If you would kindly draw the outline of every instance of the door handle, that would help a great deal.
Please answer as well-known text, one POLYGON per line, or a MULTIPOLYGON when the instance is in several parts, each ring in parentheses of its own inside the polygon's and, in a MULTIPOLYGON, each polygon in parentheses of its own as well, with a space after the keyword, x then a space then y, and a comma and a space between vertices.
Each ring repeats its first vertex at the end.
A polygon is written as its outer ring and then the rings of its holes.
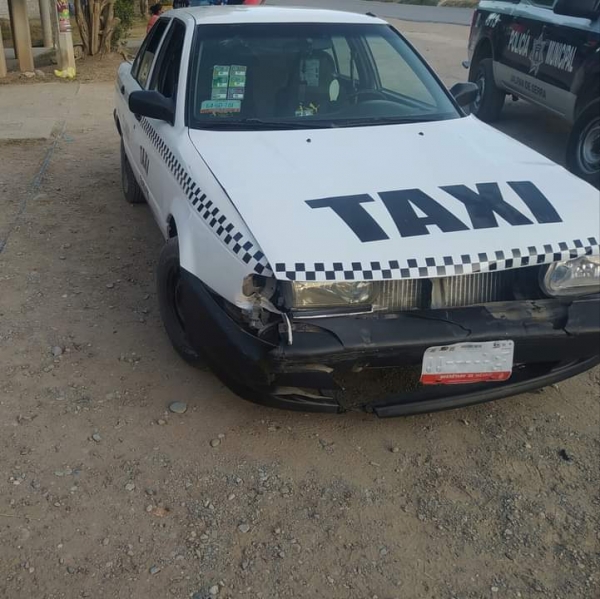
POLYGON ((120 90, 121 94, 124 95, 125 95, 125 86, 123 85, 121 85, 120 90))

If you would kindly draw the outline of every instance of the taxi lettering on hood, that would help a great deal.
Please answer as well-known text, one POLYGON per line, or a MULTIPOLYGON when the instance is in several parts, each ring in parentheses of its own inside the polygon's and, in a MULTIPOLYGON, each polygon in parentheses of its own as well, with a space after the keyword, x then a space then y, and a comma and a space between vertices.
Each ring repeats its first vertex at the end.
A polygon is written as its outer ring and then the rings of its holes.
MULTIPOLYGON (((410 237, 430 235, 429 226, 436 225, 444 233, 464 231, 472 229, 490 229, 499 227, 498 218, 513 226, 523 226, 536 224, 505 199, 498 183, 477 183, 473 189, 465 185, 440 186, 440 190, 453 198, 465 207, 470 222, 466 223, 424 191, 416 188, 379 192, 378 196, 391 216, 401 237, 410 237)), ((369 193, 307 200, 306 204, 313 209, 329 208, 342 220, 363 243, 391 239, 383 228, 362 205, 377 201, 369 193)), ((562 219, 552 204, 532 181, 508 181, 508 185, 517 195, 539 224, 560 223, 562 219)))

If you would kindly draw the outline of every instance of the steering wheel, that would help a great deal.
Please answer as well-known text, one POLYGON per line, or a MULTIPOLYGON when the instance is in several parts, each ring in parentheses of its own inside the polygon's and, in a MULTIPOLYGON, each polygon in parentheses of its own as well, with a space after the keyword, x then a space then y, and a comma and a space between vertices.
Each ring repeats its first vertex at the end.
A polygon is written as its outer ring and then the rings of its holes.
POLYGON ((373 99, 387 99, 385 95, 382 91, 378 90, 359 90, 354 92, 347 95, 346 100, 351 103, 353 99, 356 99, 358 104, 360 96, 371 96, 363 98, 366 100, 373 99))

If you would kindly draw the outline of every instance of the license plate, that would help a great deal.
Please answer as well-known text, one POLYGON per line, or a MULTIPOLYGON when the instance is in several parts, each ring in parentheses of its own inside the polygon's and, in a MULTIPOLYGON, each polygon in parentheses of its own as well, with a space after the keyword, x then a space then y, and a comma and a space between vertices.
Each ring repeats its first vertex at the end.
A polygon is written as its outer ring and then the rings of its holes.
POLYGON ((514 349, 514 342, 509 340, 476 343, 463 343, 445 346, 429 347, 425 352, 422 366, 421 383, 425 385, 446 384, 461 384, 487 382, 499 382, 508 380, 512 373, 514 349))

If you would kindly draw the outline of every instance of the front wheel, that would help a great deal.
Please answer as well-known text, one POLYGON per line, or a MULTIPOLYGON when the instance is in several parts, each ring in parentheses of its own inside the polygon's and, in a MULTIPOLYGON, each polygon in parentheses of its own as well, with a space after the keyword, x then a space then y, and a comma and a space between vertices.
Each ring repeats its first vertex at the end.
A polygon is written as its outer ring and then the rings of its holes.
POLYGON ((482 120, 486 122, 492 122, 498 119, 501 113, 505 100, 506 93, 496 86, 493 73, 493 60, 490 58, 486 58, 473 65, 469 74, 469 80, 477 85, 479 92, 477 98, 470 106, 470 113, 482 120))
POLYGON ((596 187, 600 188, 600 100, 594 100, 584 108, 577 118, 570 135, 567 147, 566 163, 569 170, 573 173, 596 187))
POLYGON ((178 239, 175 237, 168 240, 161 251, 157 269, 157 292, 161 317, 168 336, 174 348, 183 359, 192 365, 199 367, 204 365, 204 361, 190 343, 186 331, 186 327, 182 309, 183 289, 181 274, 178 239))

